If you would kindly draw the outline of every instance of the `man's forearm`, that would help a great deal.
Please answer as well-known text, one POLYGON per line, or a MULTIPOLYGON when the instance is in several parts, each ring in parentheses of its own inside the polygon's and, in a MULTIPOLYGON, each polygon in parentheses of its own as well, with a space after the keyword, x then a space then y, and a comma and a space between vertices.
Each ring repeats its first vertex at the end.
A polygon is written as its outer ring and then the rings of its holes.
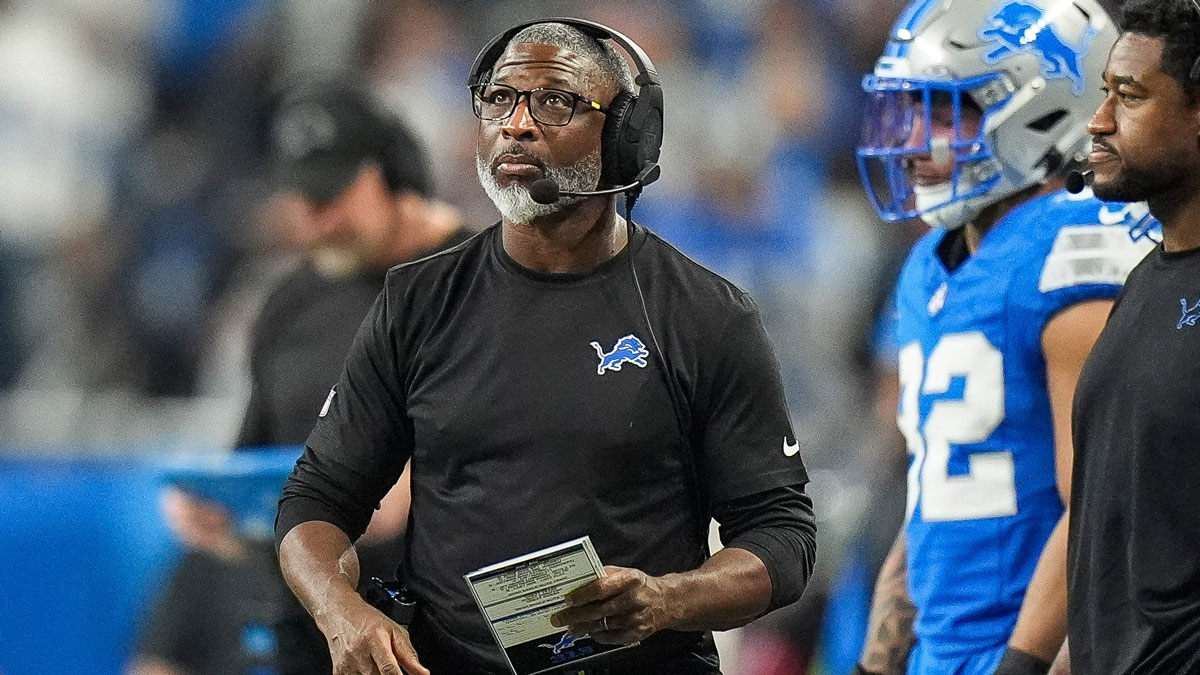
POLYGON ((345 533, 331 523, 314 520, 299 523, 286 533, 279 545, 281 567, 288 584, 312 616, 327 640, 335 673, 408 673, 412 675, 429 675, 429 671, 421 665, 404 628, 364 601, 356 591, 359 574, 357 553, 345 533))
POLYGON ((566 597, 566 607, 551 617, 553 626, 567 626, 577 635, 589 634, 602 643, 631 644, 666 628, 687 631, 726 630, 744 625, 770 610, 794 601, 804 590, 815 559, 815 535, 810 501, 803 493, 802 485, 785 487, 722 504, 718 516, 726 546, 695 570, 654 577, 634 568, 609 566, 607 575, 573 591, 566 597))
POLYGON ((902 531, 897 537, 880 571, 873 597, 872 605, 868 621, 868 630, 860 664, 868 672, 889 675, 902 675, 906 670, 909 654, 915 641, 913 630, 916 612, 907 588, 906 537, 902 531))
POLYGON ((1066 573, 1068 514, 1064 513, 1044 547, 1027 590, 1009 645, 1048 662, 1053 661, 1060 649, 1066 634, 1067 586, 1066 573))
POLYGON ((295 526, 284 536, 279 547, 279 559, 284 578, 293 592, 320 627, 324 630, 324 621, 338 606, 348 602, 363 602, 356 590, 360 572, 357 554, 347 535, 334 525, 320 521, 308 521, 295 526))
POLYGON ((665 586, 664 591, 677 618, 671 627, 677 630, 697 631, 706 630, 726 630, 742 626, 761 615, 769 607, 772 591, 771 579, 765 566, 758 557, 746 550, 735 548, 725 548, 713 555, 699 568, 689 572, 667 575, 661 578, 665 586))

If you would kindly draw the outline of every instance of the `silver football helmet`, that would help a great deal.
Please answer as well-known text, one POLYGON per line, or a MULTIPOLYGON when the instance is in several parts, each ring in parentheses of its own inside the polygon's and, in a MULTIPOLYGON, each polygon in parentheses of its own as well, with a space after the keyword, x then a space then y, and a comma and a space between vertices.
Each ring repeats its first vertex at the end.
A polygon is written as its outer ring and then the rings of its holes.
POLYGON ((889 41, 872 74, 865 76, 862 84, 869 96, 862 139, 857 153, 864 186, 882 217, 890 222, 919 216, 934 226, 957 227, 972 219, 986 206, 1059 173, 1067 161, 1083 156, 1089 141, 1085 125, 1103 100, 1100 77, 1109 51, 1119 33, 1097 0, 913 0, 897 20, 889 41), (926 155, 939 163, 954 158, 950 182, 937 186, 918 186, 911 175, 912 159, 926 155), (952 106, 954 130, 952 138, 933 136, 930 117, 935 101, 952 106), (963 105, 973 105, 983 112, 978 134, 964 133, 962 118, 963 105))

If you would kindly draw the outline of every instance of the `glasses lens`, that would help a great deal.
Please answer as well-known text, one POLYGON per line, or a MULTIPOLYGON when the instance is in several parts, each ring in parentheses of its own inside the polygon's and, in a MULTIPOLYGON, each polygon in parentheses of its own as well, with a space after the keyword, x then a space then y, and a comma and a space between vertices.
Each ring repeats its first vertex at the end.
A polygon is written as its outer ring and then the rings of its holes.
POLYGON ((535 120, 548 125, 565 125, 571 120, 575 106, 575 96, 569 92, 553 89, 538 89, 531 92, 531 108, 535 120))
POLYGON ((505 85, 489 84, 483 84, 472 87, 474 94, 474 107, 476 115, 481 119, 488 120, 498 120, 507 118, 514 109, 517 96, 517 91, 513 88, 505 85))

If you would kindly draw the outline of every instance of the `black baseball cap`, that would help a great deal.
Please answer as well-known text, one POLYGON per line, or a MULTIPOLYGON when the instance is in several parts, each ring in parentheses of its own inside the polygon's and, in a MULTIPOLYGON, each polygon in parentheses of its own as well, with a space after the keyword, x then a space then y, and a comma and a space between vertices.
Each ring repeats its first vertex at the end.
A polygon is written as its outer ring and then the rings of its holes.
POLYGON ((329 203, 345 190, 366 164, 373 163, 380 165, 392 193, 411 190, 427 196, 431 191, 429 173, 425 155, 412 135, 396 117, 389 114, 374 102, 363 87, 350 83, 338 82, 311 84, 294 89, 283 98, 273 118, 271 134, 271 157, 276 180, 280 187, 295 190, 316 203, 329 203))

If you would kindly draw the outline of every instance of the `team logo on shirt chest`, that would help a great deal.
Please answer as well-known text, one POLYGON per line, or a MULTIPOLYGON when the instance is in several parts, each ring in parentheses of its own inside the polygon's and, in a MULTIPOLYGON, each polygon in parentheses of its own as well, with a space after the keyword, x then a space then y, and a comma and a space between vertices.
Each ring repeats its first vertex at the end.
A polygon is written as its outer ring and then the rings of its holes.
POLYGON ((1177 329, 1182 329, 1185 325, 1190 326, 1195 326, 1200 319, 1200 300, 1197 300, 1195 304, 1189 307, 1189 304, 1186 298, 1181 298, 1180 301, 1182 311, 1182 315, 1177 325, 1177 329))
POLYGON ((630 363, 641 368, 646 368, 649 353, 642 341, 634 335, 630 334, 619 339, 611 350, 606 353, 599 343, 594 341, 590 343, 595 350, 599 359, 597 370, 597 375, 603 375, 608 371, 620 371, 623 364, 630 363))

